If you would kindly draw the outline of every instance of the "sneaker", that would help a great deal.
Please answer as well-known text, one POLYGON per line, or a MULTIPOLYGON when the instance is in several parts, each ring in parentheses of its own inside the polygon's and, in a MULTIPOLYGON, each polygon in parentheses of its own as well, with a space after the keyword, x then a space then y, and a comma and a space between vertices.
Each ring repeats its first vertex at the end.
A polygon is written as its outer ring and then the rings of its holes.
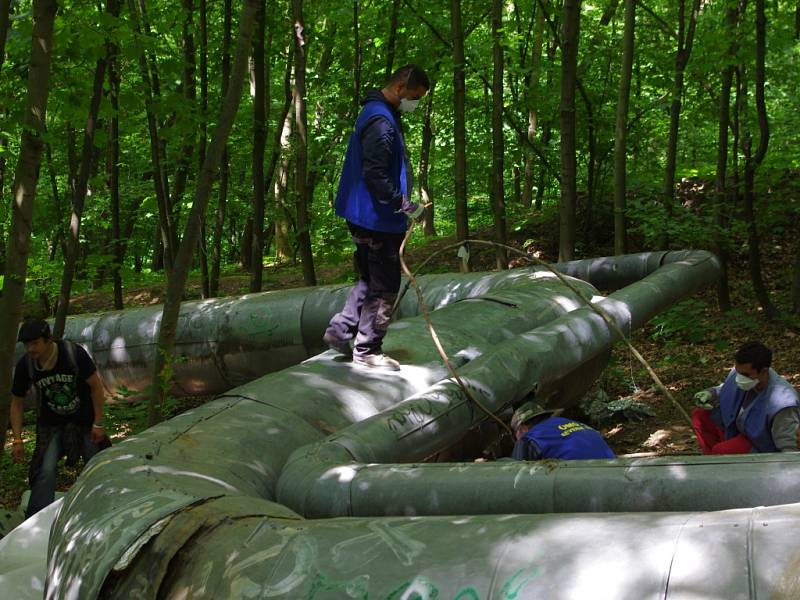
POLYGON ((385 354, 381 354, 353 355, 353 362, 372 368, 383 368, 395 371, 400 371, 400 363, 394 359, 385 354))
POLYGON ((353 356, 352 350, 348 341, 343 341, 328 333, 325 333, 323 337, 323 342, 330 348, 349 358, 353 356))

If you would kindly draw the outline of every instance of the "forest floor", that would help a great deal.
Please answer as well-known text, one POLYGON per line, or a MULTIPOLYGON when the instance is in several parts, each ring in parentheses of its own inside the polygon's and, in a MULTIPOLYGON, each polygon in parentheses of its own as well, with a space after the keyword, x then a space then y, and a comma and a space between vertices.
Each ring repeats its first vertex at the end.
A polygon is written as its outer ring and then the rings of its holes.
MULTIPOLYGON (((770 323, 764 318, 752 291, 745 249, 731 258, 730 271, 731 296, 734 309, 724 314, 717 309, 716 288, 707 289, 658 316, 632 335, 631 340, 674 396, 688 412, 692 407, 692 397, 695 392, 721 382, 732 365, 734 352, 743 342, 758 339, 774 350, 773 368, 800 389, 800 319, 787 316, 791 283, 791 263, 799 250, 800 240, 770 239, 762 242, 762 260, 765 267, 765 279, 773 300, 785 315, 770 323)), ((689 425, 679 410, 658 392, 646 371, 623 344, 614 347, 611 361, 590 393, 590 397, 633 400, 634 407, 644 405, 645 411, 633 409, 615 413, 604 421, 592 423, 601 431, 618 454, 698 454, 699 450, 689 425)), ((122 402, 109 405, 107 419, 112 440, 118 441, 147 427, 145 403, 131 404, 122 402)), ((510 235, 509 244, 519 248, 531 240, 537 240, 530 249, 537 257, 555 262, 554 223, 541 220, 529 223, 510 235)), ((27 485, 27 465, 11 465, 9 447, 0 458, 0 506, 7 511, 16 508, 27 485)), ((302 286, 300 267, 284 264, 266 267, 264 275, 264 291, 302 286)), ((112 310, 111 292, 101 291, 73 297, 72 314, 112 310)), ((133 307, 161 303, 165 286, 151 285, 126 291, 125 307, 133 307)), ((405 259, 412 268, 438 250, 452 243, 451 238, 433 238, 410 249, 405 259)), ((317 271, 320 284, 346 281, 351 268, 348 260, 341 264, 321 264, 317 271)), ((247 292, 249 278, 247 272, 226 275, 221 282, 223 296, 247 292)), ((444 253, 432 260, 424 271, 457 271, 455 251, 444 253)), ((477 248, 473 254, 475 270, 492 270, 495 263, 494 250, 477 248)), ((191 398, 171 401, 167 413, 174 415, 206 399, 191 398)), ((67 490, 79 471, 62 468, 59 475, 58 489, 67 490)), ((33 414, 26 415, 26 452, 29 459, 34 443, 33 414)), ((199 280, 189 282, 188 298, 199 298, 199 280)), ((585 420, 589 418, 579 407, 565 413, 572 417, 585 420)), ((606 247, 590 254, 597 256, 611 253, 606 247)), ((490 232, 479 232, 478 238, 490 239, 490 232)), ((516 260, 517 267, 525 261, 516 260)))

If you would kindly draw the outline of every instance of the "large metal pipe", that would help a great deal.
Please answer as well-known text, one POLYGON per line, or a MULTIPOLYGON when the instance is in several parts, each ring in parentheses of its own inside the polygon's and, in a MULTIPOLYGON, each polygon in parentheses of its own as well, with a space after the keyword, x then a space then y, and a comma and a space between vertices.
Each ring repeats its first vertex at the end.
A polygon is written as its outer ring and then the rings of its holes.
MULTIPOLYGON (((332 351, 240 387, 222 397, 150 429, 102 453, 91 462, 65 499, 64 508, 53 528, 49 565, 50 573, 67 574, 82 596, 95 597, 115 564, 160 520, 221 495, 243 496, 252 499, 274 497, 277 478, 291 451, 386 409, 447 376, 433 345, 421 342, 428 336, 426 322, 419 317, 395 322, 385 342, 385 350, 404 362, 400 373, 376 371, 345 362, 332 351)), ((479 297, 450 304, 432 314, 432 320, 456 366, 465 365, 514 335, 582 306, 578 296, 556 279, 533 273, 511 277, 506 285, 479 297)), ((60 583, 49 588, 48 597, 68 597, 62 576, 54 578, 60 583)), ((593 287, 575 279, 573 284, 585 295, 597 294, 593 287)))
MULTIPOLYGON (((370 495, 372 491, 359 480, 370 468, 358 463, 391 463, 423 460, 442 447, 455 442, 485 416, 466 396, 457 383, 448 379, 394 407, 332 435, 323 442, 295 451, 282 472, 278 487, 278 501, 309 517, 353 515, 353 505, 360 496, 370 495)), ((569 372, 606 351, 618 338, 617 331, 589 307, 568 313, 547 324, 508 340, 461 368, 459 374, 478 402, 495 413, 535 388, 546 399, 550 394, 541 392, 568 377, 569 372)), ((640 281, 614 293, 597 303, 624 333, 636 328, 655 314, 714 279, 719 265, 707 252, 688 256, 664 266, 640 281)), ((433 473, 421 467, 414 475, 430 483, 429 494, 437 490, 433 473)), ((550 400, 553 405, 566 405, 570 400, 556 396, 550 400)), ((510 481, 514 473, 507 472, 510 481)), ((563 510, 556 506, 551 511, 563 510)))
MULTIPOLYGON (((800 501, 800 453, 711 456, 688 456, 608 460, 472 463, 380 464, 347 463, 330 465, 318 479, 335 482, 335 494, 328 497, 327 503, 312 499, 304 504, 315 509, 314 516, 387 516, 569 513, 573 512, 714 511, 746 507, 788 504, 800 501)), ((315 487, 312 493, 332 492, 331 485, 315 487)))
POLYGON ((800 523, 800 505, 705 513, 639 513, 554 515, 452 516, 448 517, 302 520, 279 505, 257 500, 246 503, 239 497, 223 497, 189 508, 162 521, 146 549, 118 564, 105 583, 104 598, 298 598, 463 599, 622 600, 703 598, 723 600, 769 598, 786 600, 800 597, 796 526, 800 523))
MULTIPOLYGON (((174 356, 173 396, 218 394, 267 374, 294 365, 324 350, 322 335, 330 319, 341 307, 351 286, 334 285, 267 292, 236 297, 185 302, 181 307, 174 356)), ((162 307, 155 305, 121 311, 71 317, 67 320, 64 337, 84 345, 93 356, 104 382, 110 391, 124 394, 140 392, 151 384, 152 368, 162 307)), ((681 253, 655 252, 604 259, 593 259, 556 264, 554 268, 605 289, 616 289, 659 267, 663 261, 680 257, 681 253)), ((425 275, 419 278, 426 304, 432 311, 450 303, 510 286, 542 267, 494 273, 478 273, 455 276, 448 274, 425 275)), ((397 319, 419 314, 415 294, 407 294, 398 307, 397 319)), ((16 354, 21 357, 23 350, 19 343, 16 354)))
MULTIPOLYGON (((324 350, 322 335, 332 316, 340 309, 352 286, 335 285, 312 288, 301 288, 182 303, 174 352, 173 396, 218 394, 267 374, 292 366, 324 350)), ((64 337, 85 346, 93 357, 106 386, 112 392, 126 394, 142 391, 151 383, 153 362, 162 310, 161 304, 121 311, 72 317, 67 320, 64 337)), ((426 304, 432 311, 454 302, 516 285, 518 281, 528 280, 533 269, 496 273, 476 273, 454 277, 449 274, 427 275, 419 278, 426 304)), ((419 314, 415 295, 408 293, 398 307, 396 318, 401 319, 419 314)), ((577 269, 570 263, 565 263, 560 269, 577 269)), ((17 357, 23 354, 22 344, 18 344, 17 357)))
MULTIPOLYGON (((445 374, 425 342, 425 326, 418 318, 394 323, 385 345, 404 362, 402 373, 375 373, 339 361, 330 353, 241 387, 211 403, 162 424, 95 457, 68 495, 52 531, 48 562, 48 598, 95 598, 98 594, 133 597, 366 597, 450 597, 635 598, 693 594, 705 597, 749 597, 795 589, 774 576, 777 571, 792 576, 797 543, 787 531, 799 517, 797 507, 705 514, 603 514, 542 517, 496 516, 303 520, 288 508, 268 502, 291 451, 300 448, 367 418, 365 426, 313 449, 315 461, 331 466, 354 460, 416 460, 444 447, 480 420, 477 412, 450 383, 438 384, 429 392, 421 392, 445 374), (696 558, 716 556, 713 579, 696 558), (749 555, 756 546, 769 561, 749 555), (407 394, 418 395, 393 408, 407 394), (372 438, 381 430, 385 442, 372 438)), ((584 308, 580 319, 556 319, 549 327, 536 329, 522 313, 527 306, 521 287, 481 301, 459 303, 434 313, 435 324, 472 391, 494 410, 513 402, 537 384, 553 381, 564 396, 563 378, 590 364, 615 340, 604 321, 584 308)), ((633 328, 676 299, 716 277, 718 265, 707 253, 691 253, 640 286, 601 301, 614 319, 633 328)), ((612 266, 632 262, 641 271, 669 263, 672 255, 659 253, 656 259, 600 259, 614 282, 629 277, 612 266)), ((563 289, 549 299, 566 310, 576 307, 563 289)), ((279 480, 289 491, 303 478, 285 472, 279 480)), ((326 479, 350 477, 348 470, 323 473, 326 479)), ((498 277, 474 279, 470 293, 498 277)), ((541 275, 536 285, 556 283, 541 275)))

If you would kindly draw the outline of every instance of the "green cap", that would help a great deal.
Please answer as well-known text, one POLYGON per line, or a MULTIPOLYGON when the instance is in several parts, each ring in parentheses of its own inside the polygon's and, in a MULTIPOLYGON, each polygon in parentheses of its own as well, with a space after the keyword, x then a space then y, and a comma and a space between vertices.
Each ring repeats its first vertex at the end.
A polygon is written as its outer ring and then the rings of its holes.
POLYGON ((514 413, 510 425, 512 430, 516 430, 521 425, 537 416, 544 414, 548 414, 552 415, 555 411, 546 409, 536 402, 529 401, 522 404, 514 413))

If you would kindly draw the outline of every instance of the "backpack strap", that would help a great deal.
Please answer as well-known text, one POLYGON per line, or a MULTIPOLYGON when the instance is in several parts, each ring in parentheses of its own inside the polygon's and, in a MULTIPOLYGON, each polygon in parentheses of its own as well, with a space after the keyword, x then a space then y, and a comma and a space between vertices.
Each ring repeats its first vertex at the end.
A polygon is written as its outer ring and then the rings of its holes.
POLYGON ((75 347, 75 343, 69 340, 63 340, 64 349, 71 369, 75 377, 76 383, 79 375, 79 368, 77 363, 75 347))

